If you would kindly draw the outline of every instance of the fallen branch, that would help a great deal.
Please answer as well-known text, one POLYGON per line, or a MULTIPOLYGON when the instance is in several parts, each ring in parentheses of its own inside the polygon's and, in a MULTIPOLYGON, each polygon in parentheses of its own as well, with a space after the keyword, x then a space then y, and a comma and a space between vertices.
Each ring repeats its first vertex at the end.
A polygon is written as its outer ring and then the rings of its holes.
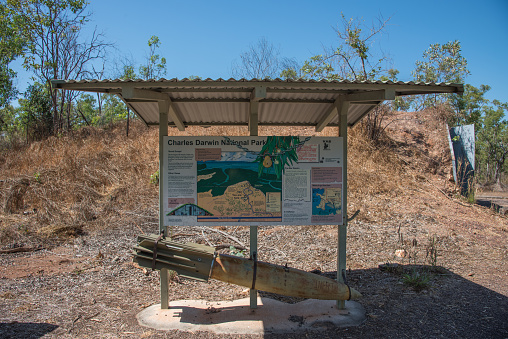
POLYGON ((0 254, 14 253, 21 252, 32 252, 37 251, 42 249, 42 248, 24 247, 15 247, 17 248, 6 249, 0 250, 0 254))
POLYGON ((237 238, 225 232, 218 230, 205 226, 201 226, 203 229, 214 232, 218 233, 234 241, 240 245, 244 248, 247 246, 241 241, 237 238))
POLYGON ((205 235, 203 230, 202 229, 201 233, 207 244, 212 247, 215 247, 208 239, 205 235))
POLYGON ((145 233, 137 224, 135 224, 138 229, 139 229, 142 234, 146 234, 145 233))

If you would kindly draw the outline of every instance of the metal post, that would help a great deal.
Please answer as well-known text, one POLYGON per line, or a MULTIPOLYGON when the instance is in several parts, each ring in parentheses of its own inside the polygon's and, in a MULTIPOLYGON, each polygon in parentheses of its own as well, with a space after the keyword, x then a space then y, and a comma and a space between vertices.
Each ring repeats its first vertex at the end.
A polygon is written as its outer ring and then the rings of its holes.
MULTIPOLYGON (((343 101, 338 103, 337 107, 338 111, 340 125, 339 126, 339 136, 343 138, 342 151, 343 160, 342 163, 342 173, 343 177, 342 184, 342 205, 343 225, 338 225, 338 240, 337 263, 337 281, 344 283, 343 275, 345 275, 346 269, 346 251, 347 229, 348 222, 347 219, 347 129, 348 125, 347 120, 347 115, 349 108, 349 101, 343 101)), ((345 300, 337 300, 337 309, 345 309, 345 300)))
MULTIPOLYGON (((250 103, 249 129, 250 136, 258 136, 258 116, 259 102, 252 100, 250 103)), ((257 251, 258 243, 258 226, 250 226, 250 256, 251 260, 257 260, 258 255, 257 251)), ((257 309, 257 289, 250 289, 250 309, 257 309)))
MULTIPOLYGON (((159 113, 159 233, 164 231, 164 235, 167 235, 167 229, 164 225, 164 208, 163 195, 164 190, 165 174, 163 170, 163 138, 168 135, 168 112, 169 106, 167 101, 158 101, 159 113)), ((167 267, 160 270, 160 285, 161 309, 169 309, 169 284, 168 280, 169 274, 167 267)))
MULTIPOLYGON (((250 226, 250 256, 251 260, 257 260, 257 250, 258 226, 250 226)), ((257 307, 257 290, 255 289, 250 289, 250 308, 252 309, 256 309, 257 307)))

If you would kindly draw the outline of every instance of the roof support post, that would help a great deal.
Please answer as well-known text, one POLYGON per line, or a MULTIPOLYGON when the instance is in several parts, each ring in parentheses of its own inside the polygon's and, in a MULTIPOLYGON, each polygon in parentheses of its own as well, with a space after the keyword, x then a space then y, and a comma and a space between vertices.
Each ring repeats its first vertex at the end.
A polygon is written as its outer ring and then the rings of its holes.
MULTIPOLYGON (((258 136, 258 124, 259 102, 262 99, 266 97, 266 87, 256 87, 251 94, 250 102, 249 117, 249 132, 250 136, 258 136)), ((249 236, 250 246, 250 260, 257 260, 258 254, 258 226, 250 226, 250 232, 249 236)), ((250 309, 257 309, 257 294, 258 294, 256 289, 250 289, 250 309)))
POLYGON ((185 126, 181 118, 181 115, 179 111, 170 98, 168 97, 167 101, 169 106, 169 115, 171 119, 175 124, 179 131, 185 131, 185 126))
POLYGON ((258 86, 254 88, 251 94, 250 101, 249 115, 249 119, 248 123, 250 136, 258 136, 258 123, 259 117, 258 119, 259 109, 259 100, 266 98, 266 87, 262 86, 258 86))
POLYGON ((131 99, 138 99, 152 101, 157 101, 159 104, 159 113, 161 109, 160 102, 165 102, 166 113, 169 112, 169 116, 176 126, 180 131, 185 131, 185 126, 181 118, 181 114, 176 107, 167 93, 163 93, 155 91, 148 90, 138 89, 131 87, 126 87, 122 89, 122 95, 125 99, 127 103, 131 99))
POLYGON ((258 118, 259 102, 254 101, 250 101, 250 108, 248 125, 249 129, 250 136, 258 136, 258 118))
MULTIPOLYGON (((350 101, 344 101, 337 107, 339 116, 339 136, 343 138, 342 143, 343 164, 342 169, 342 205, 343 225, 338 225, 338 239, 337 262, 337 281, 344 283, 344 277, 346 273, 346 247, 348 219, 347 212, 347 191, 348 187, 347 182, 347 171, 348 167, 347 156, 347 131, 348 125, 347 116, 350 104, 350 101)), ((345 309, 345 301, 341 300, 337 302, 337 308, 341 309, 345 309)))
POLYGON ((337 113, 341 110, 341 105, 345 102, 374 102, 379 103, 385 100, 394 100, 396 95, 395 90, 391 89, 384 89, 380 90, 358 93, 341 95, 337 98, 333 104, 323 116, 316 126, 316 132, 321 132, 335 117, 337 113))
MULTIPOLYGON (((165 178, 165 174, 163 170, 164 155, 163 154, 163 138, 168 135, 168 101, 158 101, 159 117, 159 233, 164 231, 164 235, 167 235, 167 228, 164 224, 164 208, 163 195, 165 178)), ((161 309, 169 309, 169 273, 167 268, 162 268, 160 271, 160 287, 161 309)))
POLYGON ((342 98, 345 96, 339 96, 317 124, 315 130, 317 132, 321 132, 333 119, 337 113, 344 99, 342 98))

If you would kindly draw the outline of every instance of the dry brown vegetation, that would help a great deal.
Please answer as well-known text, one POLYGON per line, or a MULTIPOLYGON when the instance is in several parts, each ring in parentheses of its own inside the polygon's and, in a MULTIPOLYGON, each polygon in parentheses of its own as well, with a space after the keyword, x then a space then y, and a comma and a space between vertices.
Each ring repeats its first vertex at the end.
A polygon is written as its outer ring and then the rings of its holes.
MULTIPOLYGON (((130 250, 138 233, 155 233, 158 228, 158 187, 150 182, 150 177, 158 168, 158 130, 136 123, 127 138, 123 123, 106 129, 84 128, 69 134, 0 153, 0 250, 22 247, 41 250, 35 252, 1 254, 2 271, 0 283, 1 313, 0 332, 25 333, 9 322, 35 322, 54 326, 39 327, 39 333, 58 336, 87 337, 98 333, 104 337, 155 337, 162 334, 142 328, 135 322, 135 314, 148 305, 158 302, 158 277, 153 274, 147 276, 131 264, 130 250), (55 310, 54 298, 66 303, 68 311, 55 310), (90 286, 78 293, 75 286, 90 286)), ((375 145, 364 137, 360 128, 354 127, 349 132, 348 215, 361 211, 348 228, 348 263, 350 282, 366 297, 361 301, 369 317, 364 325, 353 329, 327 329, 326 335, 372 336, 382 332, 389 336, 432 337, 508 337, 508 263, 508 220, 488 209, 470 204, 458 197, 449 176, 451 163, 444 124, 435 110, 416 113, 394 113, 389 118, 391 122, 380 142, 375 145), (404 275, 424 266, 431 282, 421 290, 413 289, 402 283, 404 275), (377 265, 387 262, 400 264, 381 271, 377 265)), ((260 259, 333 276, 336 270, 337 226, 295 227, 260 227, 260 259)), ((244 297, 242 288, 217 282, 209 284, 173 281, 170 298, 220 300, 244 297)), ((221 244, 231 241, 217 233, 183 227, 173 231, 180 241, 221 244)), ((184 134, 170 127, 169 135, 247 135, 247 129, 240 127, 190 127, 184 134)), ((313 128, 260 128, 260 135, 314 135, 313 128)), ((224 227, 223 230, 248 243, 248 227, 224 227)), ((337 135, 337 128, 327 128, 321 135, 337 135)), ((184 333, 164 333, 166 337, 191 337, 184 333)))
MULTIPOLYGON (((4 247, 11 243, 36 242, 47 238, 78 235, 84 229, 100 229, 124 222, 121 217, 123 212, 136 210, 141 207, 157 208, 158 189, 150 181, 150 177, 158 168, 158 131, 154 128, 149 129, 138 123, 131 130, 131 134, 127 138, 123 125, 117 125, 105 130, 91 127, 85 127, 69 135, 33 143, 28 147, 0 153, 0 167, 2 219, 10 222, 4 222, 0 236, 0 244, 4 247)), ((444 169, 449 167, 450 159, 446 144, 427 145, 439 149, 440 154, 430 154, 427 149, 422 152, 420 147, 413 145, 414 139, 423 138, 422 134, 416 136, 406 128, 403 132, 413 139, 408 143, 407 135, 402 142, 385 138, 385 146, 375 146, 363 136, 359 128, 353 128, 349 136, 349 206, 350 214, 357 209, 363 210, 358 219, 366 221, 382 221, 391 216, 393 209, 386 208, 387 202, 399 198, 403 200, 408 191, 418 189, 426 179, 426 173, 443 175, 444 169)), ((247 129, 240 127, 190 127, 183 133, 173 129, 169 130, 170 135, 247 135, 247 129)), ((268 128, 260 128, 260 135, 315 135, 313 128, 268 128)), ((319 136, 336 136, 339 132, 334 128, 326 128, 319 136)), ((453 187, 440 177, 444 191, 453 187)), ((442 132, 435 140, 447 140, 442 132)))

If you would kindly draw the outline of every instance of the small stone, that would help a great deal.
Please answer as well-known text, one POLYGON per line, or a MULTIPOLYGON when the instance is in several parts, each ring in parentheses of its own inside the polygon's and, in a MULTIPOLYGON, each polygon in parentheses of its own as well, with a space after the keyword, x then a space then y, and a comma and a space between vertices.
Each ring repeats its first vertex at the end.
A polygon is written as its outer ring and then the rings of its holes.
POLYGON ((395 251, 395 256, 399 257, 400 258, 405 258, 407 256, 407 252, 403 249, 399 249, 395 251))

